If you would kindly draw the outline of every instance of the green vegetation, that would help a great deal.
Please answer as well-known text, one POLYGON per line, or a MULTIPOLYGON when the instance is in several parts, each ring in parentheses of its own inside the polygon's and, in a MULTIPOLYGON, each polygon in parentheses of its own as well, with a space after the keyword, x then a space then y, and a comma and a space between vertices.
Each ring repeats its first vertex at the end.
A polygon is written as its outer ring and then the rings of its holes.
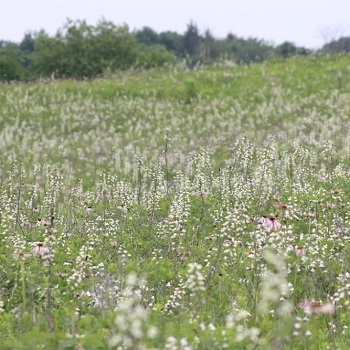
POLYGON ((43 78, 55 78, 86 79, 108 77, 118 72, 132 69, 146 69, 158 67, 166 67, 181 63, 192 69, 203 65, 207 65, 229 61, 239 64, 253 64, 276 58, 298 57, 311 55, 318 56, 330 53, 349 53, 349 37, 343 37, 325 44, 322 49, 315 51, 302 47, 298 47, 293 43, 287 41, 276 46, 256 38, 241 38, 229 32, 226 38, 218 39, 213 36, 209 29, 201 34, 195 23, 191 22, 187 25, 187 30, 182 34, 170 31, 158 33, 148 26, 131 32, 126 24, 117 26, 112 22, 103 19, 94 26, 82 21, 69 19, 52 37, 43 30, 36 32, 27 32, 20 43, 16 43, 0 40, 0 81, 8 82, 15 81, 31 81, 43 78))
MULTIPOLYGON (((49 79, 34 83, 0 84, 0 262, 2 266, 0 284, 0 349, 349 349, 350 312, 349 308, 350 280, 349 212, 350 62, 347 56, 278 58, 249 66, 223 62, 190 68, 185 63, 163 68, 112 70, 103 78, 83 81, 49 79)), ((158 44, 149 32, 150 43, 158 44)), ((290 46, 282 48, 288 57, 290 46)))
POLYGON ((112 73, 132 67, 145 69, 173 64, 184 60, 189 67, 194 67, 199 64, 207 64, 224 60, 231 60, 238 63, 251 63, 263 61, 275 55, 285 57, 292 55, 306 55, 310 53, 306 48, 297 48, 293 43, 285 43, 275 49, 269 44, 253 38, 243 39, 231 34, 224 39, 215 39, 208 29, 202 36, 195 24, 190 22, 184 35, 169 31, 158 33, 147 27, 131 32, 126 24, 118 26, 109 21, 102 20, 94 26, 88 24, 84 21, 76 21, 68 20, 52 37, 44 31, 26 33, 20 44, 0 40, 0 81, 31 80, 50 77, 83 79, 109 76, 112 73))

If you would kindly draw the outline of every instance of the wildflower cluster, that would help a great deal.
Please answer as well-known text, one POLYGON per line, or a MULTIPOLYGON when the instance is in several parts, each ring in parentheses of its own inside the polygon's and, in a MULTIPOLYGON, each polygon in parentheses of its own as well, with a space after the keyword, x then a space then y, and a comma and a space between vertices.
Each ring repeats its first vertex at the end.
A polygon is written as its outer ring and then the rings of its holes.
POLYGON ((76 348, 158 349, 313 348, 348 348, 350 340, 350 276, 349 233, 350 221, 349 184, 350 96, 346 87, 335 85, 331 73, 339 70, 349 79, 347 58, 312 58, 244 67, 222 65, 185 70, 180 67, 164 68, 164 72, 129 71, 109 80, 45 82, 1 85, 0 104, 0 239, 0 319, 1 348, 76 348), (198 85, 198 99, 182 103, 184 80, 189 75, 198 85))

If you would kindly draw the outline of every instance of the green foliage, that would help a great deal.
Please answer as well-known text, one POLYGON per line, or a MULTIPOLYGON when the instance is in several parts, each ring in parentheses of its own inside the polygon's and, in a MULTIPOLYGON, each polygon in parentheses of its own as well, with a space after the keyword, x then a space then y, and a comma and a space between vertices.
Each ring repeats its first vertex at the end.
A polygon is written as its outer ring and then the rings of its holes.
POLYGON ((201 61, 206 64, 211 63, 212 63, 218 59, 222 53, 220 52, 221 46, 220 48, 220 43, 216 40, 215 39, 209 30, 207 30, 202 40, 201 39, 200 49, 200 53, 201 61))
POLYGON ((191 57, 196 56, 198 53, 199 46, 201 38, 199 32, 199 30, 196 24, 191 21, 187 26, 187 29, 183 36, 183 41, 182 45, 183 45, 182 51, 184 56, 188 55, 191 57))
POLYGON ((345 52, 350 52, 350 37, 342 37, 337 40, 333 40, 333 41, 323 46, 322 50, 326 52, 338 53, 345 52))
POLYGON ((226 58, 232 59, 239 63, 243 63, 248 64, 256 62, 261 62, 270 58, 273 54, 273 47, 262 40, 260 40, 253 38, 243 39, 231 34, 229 34, 223 43, 223 51, 226 58))
POLYGON ((68 19, 66 23, 52 37, 43 31, 33 33, 29 32, 25 34, 20 44, 10 43, 1 43, 1 73, 0 80, 19 80, 43 78, 73 78, 80 79, 113 76, 116 72, 133 68, 151 68, 184 61, 189 68, 195 68, 202 64, 211 64, 224 60, 231 60, 240 64, 249 64, 264 61, 272 57, 275 53, 285 58, 294 55, 308 55, 310 50, 295 47, 289 43, 284 43, 275 48, 262 40, 251 38, 245 39, 229 34, 226 39, 215 39, 208 28, 202 35, 196 24, 190 21, 184 34, 168 31, 158 33, 148 26, 130 33, 127 25, 118 26, 111 22, 103 19, 94 26, 84 21, 68 19))
POLYGON ((0 81, 8 81, 24 79, 25 77, 25 71, 22 65, 23 57, 19 47, 15 44, 10 42, 0 42, 0 81))
POLYGON ((152 68, 159 67, 163 66, 167 64, 175 64, 175 57, 168 51, 167 51, 163 45, 150 45, 152 46, 144 45, 140 45, 138 55, 137 61, 135 64, 136 67, 147 68, 152 68))
POLYGON ((288 42, 284 42, 276 47, 276 53, 284 58, 285 58, 296 55, 297 51, 297 47, 292 43, 288 42))
POLYGON ((41 33, 37 39, 34 65, 39 73, 48 76, 52 74, 58 77, 74 77, 78 78, 99 76, 106 69, 113 71, 117 69, 124 69, 130 67, 135 63, 137 55, 136 42, 132 34, 130 34, 127 26, 118 27, 110 22, 102 21, 95 27, 89 25, 84 21, 73 22, 69 20, 61 30, 57 32, 56 36, 52 38, 48 37, 45 33, 41 33))
POLYGON ((310 50, 307 49, 302 47, 297 47, 294 43, 288 42, 287 41, 275 47, 275 53, 280 56, 284 58, 286 58, 298 55, 306 56, 306 55, 310 54, 310 50))
POLYGON ((5 81, 10 81, 23 79, 24 75, 24 71, 22 67, 20 62, 14 57, 10 55, 0 52, 0 80, 5 81))
POLYGON ((123 69, 131 67, 135 62, 137 58, 137 50, 136 41, 133 35, 130 33, 127 25, 119 26, 115 26, 112 22, 100 21, 95 29, 95 34, 94 39, 95 43, 94 48, 95 59, 99 62, 102 67, 109 67, 113 71, 117 69, 123 69))
POLYGON ((23 66, 29 73, 30 71, 30 66, 32 62, 33 58, 33 54, 35 47, 36 34, 30 33, 25 33, 24 37, 19 45, 19 47, 24 57, 23 58, 23 66))
POLYGON ((138 42, 142 44, 149 45, 154 45, 159 44, 159 36, 152 28, 148 27, 143 27, 142 29, 135 32, 135 36, 138 42))
POLYGON ((159 43, 165 46, 166 49, 172 53, 179 55, 181 54, 182 46, 182 35, 181 35, 176 32, 168 31, 164 32, 159 33, 159 43))

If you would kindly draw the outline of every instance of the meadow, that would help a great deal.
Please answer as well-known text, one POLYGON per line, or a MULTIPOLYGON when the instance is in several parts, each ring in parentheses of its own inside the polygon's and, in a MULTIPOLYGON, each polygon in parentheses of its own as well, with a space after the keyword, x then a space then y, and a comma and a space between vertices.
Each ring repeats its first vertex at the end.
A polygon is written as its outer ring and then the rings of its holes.
POLYGON ((272 60, 249 66, 238 66, 229 62, 189 70, 181 65, 151 70, 131 70, 92 80, 45 80, 32 83, 4 84, 0 86, 0 275, 0 349, 165 349, 169 350, 224 349, 348 349, 350 345, 350 200, 350 59, 346 55, 272 60))

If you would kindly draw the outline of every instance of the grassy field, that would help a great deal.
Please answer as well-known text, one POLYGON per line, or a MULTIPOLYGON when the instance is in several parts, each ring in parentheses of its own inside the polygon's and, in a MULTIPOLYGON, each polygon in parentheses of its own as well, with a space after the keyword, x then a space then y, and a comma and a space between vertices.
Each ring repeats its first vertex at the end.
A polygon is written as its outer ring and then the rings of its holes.
POLYGON ((180 66, 158 70, 121 72, 107 78, 91 81, 44 81, 31 84, 0 85, 0 262, 2 266, 0 284, 0 349, 291 349, 348 349, 350 345, 350 200, 350 59, 346 55, 271 61, 249 67, 226 64, 189 70, 180 66))

